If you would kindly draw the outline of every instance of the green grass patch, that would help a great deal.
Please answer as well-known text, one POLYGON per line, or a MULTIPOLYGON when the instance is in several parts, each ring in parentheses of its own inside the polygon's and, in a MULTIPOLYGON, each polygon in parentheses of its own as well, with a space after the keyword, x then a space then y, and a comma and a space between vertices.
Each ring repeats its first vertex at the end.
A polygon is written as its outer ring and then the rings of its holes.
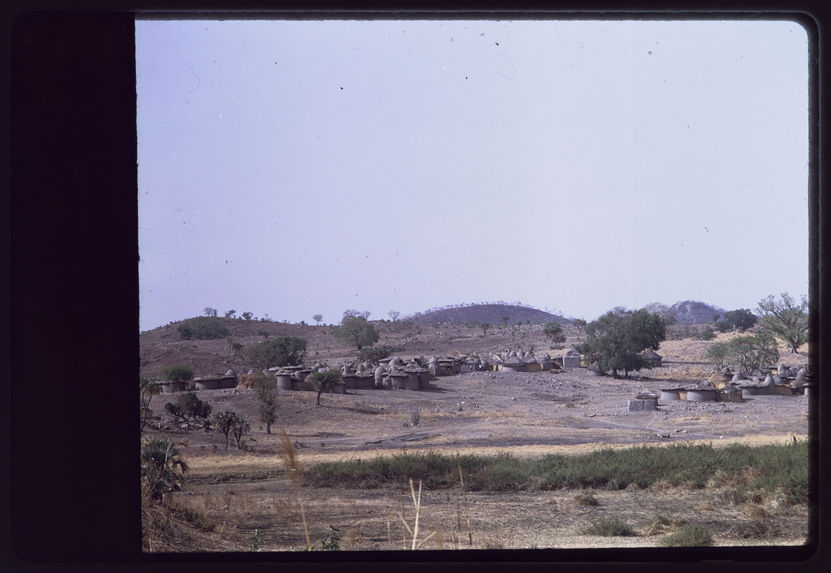
POLYGON ((311 466, 306 473, 307 485, 314 487, 342 487, 362 489, 406 484, 410 478, 423 481, 424 489, 441 489, 459 486, 458 467, 464 472, 467 489, 471 491, 518 491, 592 488, 596 489, 625 488, 632 484, 644 489, 657 482, 692 488, 704 488, 717 470, 725 483, 741 484, 742 489, 784 493, 791 504, 808 502, 810 482, 809 454, 807 442, 800 442, 795 444, 754 447, 736 444, 718 449, 708 445, 677 445, 658 447, 642 446, 624 449, 604 449, 584 455, 548 455, 538 458, 526 459, 509 456, 444 455, 436 452, 403 453, 361 461, 327 462, 311 466))

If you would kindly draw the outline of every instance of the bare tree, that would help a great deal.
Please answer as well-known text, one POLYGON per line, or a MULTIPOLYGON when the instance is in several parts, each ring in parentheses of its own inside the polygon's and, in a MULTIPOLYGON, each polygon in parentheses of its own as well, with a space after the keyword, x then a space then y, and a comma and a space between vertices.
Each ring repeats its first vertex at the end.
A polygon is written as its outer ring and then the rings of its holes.
POLYGON ((319 325, 323 318, 323 315, 318 313, 319 314, 314 314, 312 318, 316 321, 317 325, 319 325))
POLYGON ((388 313, 393 322, 397 321, 397 320, 400 315, 400 311, 390 310, 388 313))

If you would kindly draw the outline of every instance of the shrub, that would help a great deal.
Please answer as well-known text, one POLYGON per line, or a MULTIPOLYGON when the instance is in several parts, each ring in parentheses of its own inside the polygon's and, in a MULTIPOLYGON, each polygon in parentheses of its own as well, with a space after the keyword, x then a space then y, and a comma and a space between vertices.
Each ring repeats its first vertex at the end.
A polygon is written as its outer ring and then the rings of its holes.
POLYGON ((675 533, 668 536, 661 540, 661 545, 667 547, 709 546, 713 544, 713 540, 712 533, 706 528, 697 524, 689 524, 683 526, 680 530, 675 533))
POLYGON ((141 475, 147 487, 151 499, 161 499, 165 493, 180 489, 184 480, 184 473, 188 471, 188 466, 182 459, 176 446, 167 438, 154 438, 143 439, 141 446, 141 475))
POLYGON ((701 332, 698 336, 699 339, 707 341, 711 340, 715 338, 715 334, 713 330, 710 326, 706 326, 701 332))
POLYGON ((165 406, 166 411, 172 415, 176 423, 180 423, 184 422, 189 425, 193 423, 204 426, 208 425, 207 419, 211 412, 211 405, 202 401, 192 391, 179 396, 175 403, 167 403, 165 406))
POLYGON ((225 325, 223 320, 215 316, 203 316, 185 320, 179 325, 178 329, 182 339, 191 339, 204 340, 219 339, 228 336, 229 331, 225 325))
POLYGON ((591 507, 600 505, 598 499, 591 493, 578 493, 574 499, 576 504, 580 506, 584 506, 591 507))
POLYGON ((190 380, 193 378, 194 372, 193 368, 189 366, 179 365, 171 365, 163 368, 162 373, 164 380, 172 382, 181 382, 190 380))
POLYGON ((377 346, 367 347, 361 349, 358 354, 358 360, 365 361, 377 362, 389 356, 394 352, 394 348, 386 345, 381 345, 377 346))
POLYGON ((603 536, 636 536, 637 534, 628 524, 621 520, 617 519, 607 519, 594 522, 587 527, 584 531, 585 534, 603 536))

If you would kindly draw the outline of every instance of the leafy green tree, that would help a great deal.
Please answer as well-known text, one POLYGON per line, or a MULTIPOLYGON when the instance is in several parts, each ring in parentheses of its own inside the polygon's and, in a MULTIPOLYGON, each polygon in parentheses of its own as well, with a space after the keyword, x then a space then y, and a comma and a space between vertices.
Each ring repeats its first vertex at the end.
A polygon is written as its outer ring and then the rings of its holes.
POLYGON ((756 325, 759 318, 748 309, 736 309, 725 313, 724 320, 730 324, 734 328, 742 332, 756 325))
POLYGON ((729 353, 729 345, 725 342, 716 342, 709 346, 704 354, 708 359, 712 360, 717 368, 721 369, 729 353))
POLYGON ((715 322, 715 327, 719 332, 723 333, 731 331, 733 328, 732 324, 726 320, 720 320, 715 322))
POLYGON ((338 340, 347 345, 354 346, 359 350, 366 346, 370 346, 379 340, 380 336, 375 326, 368 322, 367 317, 350 315, 343 318, 340 325, 333 328, 332 333, 338 340))
POLYGON ((336 369, 330 369, 326 370, 314 372, 306 378, 317 392, 317 399, 316 404, 320 406, 320 397, 323 392, 331 392, 336 384, 341 382, 342 378, 340 370, 336 369))
POLYGON ((661 317, 657 314, 650 313, 644 309, 633 311, 619 308, 608 312, 586 326, 587 339, 581 348, 590 363, 597 362, 603 371, 611 370, 614 377, 618 378, 618 370, 623 370, 627 378, 630 371, 636 371, 647 365, 640 353, 647 349, 657 350, 665 337, 665 326, 661 317))
POLYGON ((162 375, 165 380, 171 382, 183 382, 192 380, 194 372, 193 367, 182 365, 170 365, 172 366, 167 366, 162 369, 162 375))
POLYGON ((168 438, 146 437, 142 439, 140 454, 141 466, 141 476, 145 483, 152 499, 161 499, 167 492, 181 489, 184 481, 184 474, 189 469, 185 461, 181 458, 180 453, 176 446, 168 438))
POLYGON ((259 404, 259 419, 261 423, 265 424, 267 434, 271 434, 271 425, 275 423, 277 419, 276 411, 277 407, 278 390, 276 380, 270 376, 258 375, 253 382, 253 388, 259 404))
POLYGON ((782 293, 779 300, 774 299, 772 294, 758 303, 759 325, 766 331, 774 336, 783 340, 790 348, 791 353, 798 354, 798 348, 808 340, 808 299, 803 295, 799 303, 787 293, 782 293))
POLYGON ((215 316, 210 316, 196 317, 183 321, 177 328, 182 339, 188 339, 206 340, 219 339, 228 336, 229 332, 222 319, 215 316))
POLYGON ((251 320, 253 316, 254 315, 250 312, 247 311, 242 313, 242 316, 244 320, 251 320))
POLYGON ((773 365, 779 358, 776 342, 773 336, 765 332, 754 335, 739 336, 730 340, 727 344, 727 352, 726 361, 741 368, 744 375, 749 375, 765 366, 773 365))
POLYGON ((307 343, 305 339, 292 336, 278 336, 247 347, 244 351, 245 358, 257 368, 262 369, 274 366, 300 365, 305 357, 307 343))
POLYGON ((566 340, 566 336, 563 332, 562 326, 558 323, 554 321, 544 324, 543 333, 553 344, 563 344, 566 340))
POLYGON ((186 392, 178 397, 174 403, 168 402, 165 406, 166 411, 173 416, 175 423, 187 423, 188 427, 193 424, 204 427, 210 424, 207 420, 211 412, 211 405, 201 400, 192 392, 186 392))

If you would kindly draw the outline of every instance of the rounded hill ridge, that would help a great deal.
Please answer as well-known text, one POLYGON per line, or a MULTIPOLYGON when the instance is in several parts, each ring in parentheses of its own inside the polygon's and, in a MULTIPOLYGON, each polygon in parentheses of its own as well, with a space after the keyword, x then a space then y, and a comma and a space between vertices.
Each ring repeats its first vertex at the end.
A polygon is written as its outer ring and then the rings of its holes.
POLYGON ((407 319, 415 322, 432 323, 455 323, 459 324, 474 323, 486 323, 499 324, 505 322, 512 324, 522 321, 528 323, 546 323, 554 321, 564 324, 571 323, 569 319, 527 306, 496 303, 498 304, 475 304, 464 306, 456 306, 437 309, 411 315, 407 319))

